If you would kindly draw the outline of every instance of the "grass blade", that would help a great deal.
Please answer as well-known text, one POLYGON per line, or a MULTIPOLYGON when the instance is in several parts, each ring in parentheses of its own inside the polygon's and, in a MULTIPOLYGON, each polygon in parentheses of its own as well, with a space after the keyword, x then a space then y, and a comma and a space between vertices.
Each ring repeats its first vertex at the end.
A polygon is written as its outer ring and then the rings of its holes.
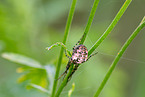
POLYGON ((125 43, 122 47, 114 60, 111 65, 109 69, 102 82, 94 96, 94 97, 98 97, 100 93, 104 87, 106 83, 110 77, 118 62, 123 54, 127 48, 131 43, 133 40, 137 35, 140 31, 142 29, 143 29, 144 26, 145 28, 145 16, 140 24, 135 30, 125 43))
POLYGON ((83 44, 88 33, 90 28, 93 21, 93 19, 95 15, 96 10, 99 2, 99 0, 95 0, 93 4, 92 11, 91 9, 90 15, 86 26, 83 36, 84 34, 84 36, 81 41, 80 44, 83 44))
POLYGON ((97 42, 96 40, 96 42, 89 51, 88 54, 89 55, 93 54, 92 53, 103 41, 113 29, 117 23, 120 19, 121 17, 124 13, 131 2, 133 0, 126 0, 125 2, 115 17, 109 26, 104 33, 98 40, 97 42))
MULTIPOLYGON (((76 4, 77 0, 73 0, 72 3, 68 17, 67 24, 66 25, 64 37, 63 42, 64 46, 66 43, 66 42, 69 31, 73 17, 76 4)), ((62 60, 63 53, 64 49, 62 47, 60 53, 60 54, 57 66, 56 68, 55 79, 57 79, 59 76, 60 69, 62 60)), ((51 97, 55 97, 54 96, 56 89, 57 85, 57 81, 58 80, 54 80, 53 86, 52 93, 51 97)))
MULTIPOLYGON (((81 40, 80 44, 84 44, 83 43, 90 28, 95 14, 99 1, 100 0, 95 0, 90 14, 87 25, 85 29, 84 35, 82 39, 81 40)), ((67 75, 64 79, 59 88, 55 96, 56 97, 58 97, 67 83, 67 79, 70 74, 71 74, 73 66, 71 66, 67 75)))
POLYGON ((69 71, 61 84, 55 96, 55 97, 59 97, 59 96, 63 89, 66 85, 68 80, 68 78, 70 75, 73 69, 73 64, 71 64, 69 71))

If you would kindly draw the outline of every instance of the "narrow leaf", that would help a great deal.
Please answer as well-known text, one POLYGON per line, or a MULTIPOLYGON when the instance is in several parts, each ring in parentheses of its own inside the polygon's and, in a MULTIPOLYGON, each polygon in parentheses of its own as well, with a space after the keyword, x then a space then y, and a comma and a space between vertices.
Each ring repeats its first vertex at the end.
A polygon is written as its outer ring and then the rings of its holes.
POLYGON ((38 68, 42 68, 42 65, 38 62, 30 58, 19 54, 13 53, 4 53, 3 52, 2 57, 13 62, 25 65, 31 67, 38 68))
MULTIPOLYGON (((62 42, 65 46, 66 42, 70 28, 74 13, 77 0, 72 0, 72 3, 69 13, 66 25, 65 30, 63 41, 64 42, 62 42)), ((58 63, 56 67, 55 79, 57 79, 59 76, 60 69, 62 60, 63 52, 64 51, 62 47, 60 53, 58 63)), ((54 97, 57 85, 57 80, 54 80, 53 88, 51 97, 54 97)))
POLYGON ((50 94, 50 93, 51 92, 46 89, 38 85, 34 84, 30 84, 31 87, 32 85, 32 87, 37 89, 43 92, 50 94))
POLYGON ((116 25, 124 13, 128 7, 132 0, 126 0, 122 7, 121 8, 118 12, 117 14, 109 26, 103 34, 96 42, 91 48, 88 53, 88 55, 91 55, 94 50, 95 52, 95 49, 105 40, 103 39, 107 39, 106 38, 116 25))
POLYGON ((139 25, 135 30, 130 36, 126 42, 124 44, 116 56, 109 69, 104 78, 97 91, 94 96, 94 97, 98 97, 100 94, 102 90, 106 84, 111 75, 115 68, 118 62, 125 51, 131 43, 133 40, 138 34, 145 26, 145 16, 139 25))
POLYGON ((74 84, 73 82, 72 87, 69 91, 68 93, 68 97, 72 97, 71 96, 75 88, 75 82, 74 84))

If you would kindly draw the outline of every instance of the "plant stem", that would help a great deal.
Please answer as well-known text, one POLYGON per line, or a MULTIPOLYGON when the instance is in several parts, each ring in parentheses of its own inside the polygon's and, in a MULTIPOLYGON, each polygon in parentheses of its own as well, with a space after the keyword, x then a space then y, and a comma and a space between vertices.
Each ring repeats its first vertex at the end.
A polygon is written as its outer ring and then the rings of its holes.
MULTIPOLYGON (((76 4, 76 1, 78 0, 73 0, 72 3, 68 17, 68 19, 66 25, 64 37, 63 42, 64 46, 66 43, 66 42, 69 31, 73 17, 76 4)), ((55 80, 56 79, 59 77, 59 74, 62 60, 63 52, 64 51, 63 48, 61 48, 60 53, 59 59, 58 62, 56 69, 56 71, 54 82, 53 86, 52 93, 51 97, 55 97, 54 96, 56 90, 57 84, 57 80, 55 80)))
POLYGON ((88 55, 92 55, 91 54, 103 41, 113 29, 117 23, 120 19, 123 14, 124 13, 131 2, 133 0, 126 0, 125 2, 115 17, 109 26, 104 33, 92 47, 89 51, 88 54, 88 55))
MULTIPOLYGON (((83 43, 85 40, 87 34, 90 28, 95 14, 97 6, 98 6, 99 0, 95 0, 90 14, 87 25, 85 29, 84 35, 80 43, 80 44, 84 44, 83 43)), ((61 84, 61 85, 58 90, 55 96, 56 97, 58 97, 63 89, 67 83, 67 79, 70 74, 72 71, 72 69, 70 69, 69 72, 61 84)), ((72 63, 72 65, 73 65, 73 64, 72 63)))
POLYGON ((94 96, 94 97, 98 97, 100 93, 104 87, 106 83, 110 77, 118 62, 121 57, 127 48, 131 43, 132 41, 137 35, 144 26, 145 28, 145 16, 140 24, 135 30, 125 43, 122 47, 114 60, 111 65, 107 73, 102 82, 94 96))
POLYGON ((80 43, 81 44, 83 44, 88 33, 90 28, 93 21, 93 19, 95 15, 96 10, 99 2, 99 0, 95 0, 93 6, 88 20, 87 25, 84 32, 84 35, 80 43))
POLYGON ((71 73, 73 69, 73 64, 71 64, 69 71, 61 84, 55 96, 55 97, 59 97, 59 96, 63 89, 66 85, 68 81, 68 78, 71 73))

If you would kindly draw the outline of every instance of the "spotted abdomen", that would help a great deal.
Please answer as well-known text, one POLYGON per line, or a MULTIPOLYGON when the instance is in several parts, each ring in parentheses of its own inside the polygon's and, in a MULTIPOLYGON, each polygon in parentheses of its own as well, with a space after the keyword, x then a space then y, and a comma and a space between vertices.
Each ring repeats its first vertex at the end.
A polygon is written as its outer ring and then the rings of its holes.
POLYGON ((84 45, 80 45, 76 47, 73 51, 72 55, 72 59, 74 63, 78 63, 78 64, 82 63, 86 61, 88 57, 88 53, 87 49, 84 45))

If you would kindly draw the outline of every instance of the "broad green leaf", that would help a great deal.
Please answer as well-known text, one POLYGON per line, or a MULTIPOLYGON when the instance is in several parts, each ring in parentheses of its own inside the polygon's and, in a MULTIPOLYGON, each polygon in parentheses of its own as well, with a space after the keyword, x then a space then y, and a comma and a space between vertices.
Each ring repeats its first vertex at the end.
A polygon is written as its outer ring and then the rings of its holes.
POLYGON ((21 73, 26 72, 31 69, 28 67, 18 67, 16 70, 17 73, 21 73))
POLYGON ((42 68, 42 65, 38 62, 30 58, 19 54, 11 53, 4 53, 3 52, 2 57, 13 62, 25 65, 31 67, 38 68, 42 68))
MULTIPOLYGON (((27 80, 29 83, 38 85, 44 88, 47 88, 49 84, 49 80, 48 82, 46 71, 44 69, 40 69, 35 68, 31 69, 28 69, 26 73, 21 76, 18 80, 19 83, 23 82, 27 80)), ((31 89, 33 87, 29 87, 28 85, 27 89, 31 89)))
POLYGON ((24 82, 24 81, 28 80, 28 76, 27 75, 23 75, 19 78, 18 78, 17 82, 20 83, 24 82))
POLYGON ((75 82, 74 84, 73 82, 72 87, 69 91, 68 93, 68 97, 72 97, 71 96, 75 88, 75 82))

